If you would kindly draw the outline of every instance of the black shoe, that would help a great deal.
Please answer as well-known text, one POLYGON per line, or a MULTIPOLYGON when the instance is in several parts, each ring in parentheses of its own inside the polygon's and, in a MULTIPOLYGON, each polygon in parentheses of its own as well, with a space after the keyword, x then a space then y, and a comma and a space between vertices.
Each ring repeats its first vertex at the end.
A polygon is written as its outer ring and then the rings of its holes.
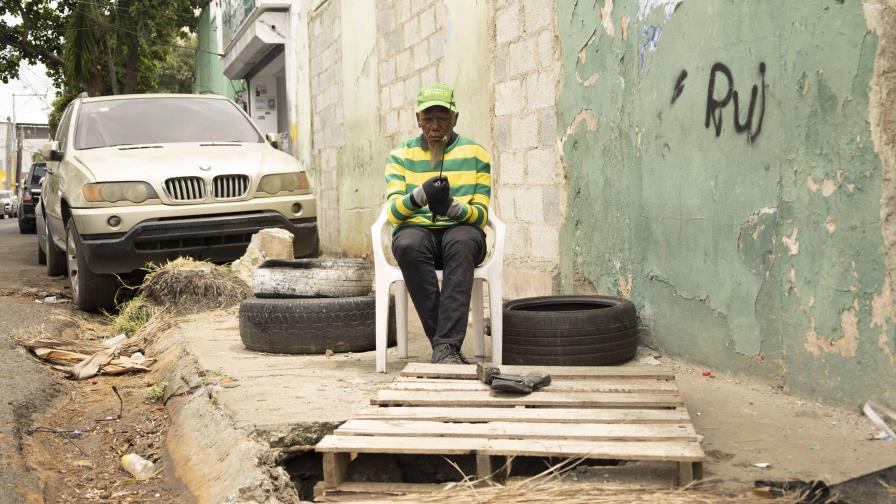
POLYGON ((437 364, 463 364, 464 362, 455 347, 449 344, 439 344, 434 347, 431 362, 437 364))
POLYGON ((459 348, 456 348, 456 353, 460 360, 463 364, 471 364, 471 363, 464 355, 459 348))

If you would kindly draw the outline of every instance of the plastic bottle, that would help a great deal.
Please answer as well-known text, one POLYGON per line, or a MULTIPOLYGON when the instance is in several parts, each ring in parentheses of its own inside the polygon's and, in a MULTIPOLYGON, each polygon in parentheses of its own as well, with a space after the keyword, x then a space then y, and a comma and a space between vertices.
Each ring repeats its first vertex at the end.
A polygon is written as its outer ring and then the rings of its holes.
POLYGON ((148 479, 154 475, 156 471, 153 463, 134 453, 123 455, 120 460, 122 467, 137 479, 140 480, 144 480, 148 479))

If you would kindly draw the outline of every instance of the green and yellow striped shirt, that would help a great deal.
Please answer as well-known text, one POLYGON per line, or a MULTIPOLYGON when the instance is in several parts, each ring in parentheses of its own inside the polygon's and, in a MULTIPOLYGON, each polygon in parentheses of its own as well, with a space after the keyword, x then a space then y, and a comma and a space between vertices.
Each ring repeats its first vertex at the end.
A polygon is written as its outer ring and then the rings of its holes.
POLYGON ((422 136, 411 138, 390 152, 385 171, 390 222, 395 226, 409 225, 433 228, 444 228, 462 222, 482 227, 486 225, 491 194, 491 170, 489 155, 482 146, 460 135, 456 135, 447 147, 443 159, 443 173, 449 180, 451 196, 461 203, 463 211, 458 219, 452 219, 441 215, 434 219, 428 207, 416 207, 409 196, 415 188, 431 177, 438 175, 438 163, 434 168, 430 163, 430 153, 422 141, 422 136))

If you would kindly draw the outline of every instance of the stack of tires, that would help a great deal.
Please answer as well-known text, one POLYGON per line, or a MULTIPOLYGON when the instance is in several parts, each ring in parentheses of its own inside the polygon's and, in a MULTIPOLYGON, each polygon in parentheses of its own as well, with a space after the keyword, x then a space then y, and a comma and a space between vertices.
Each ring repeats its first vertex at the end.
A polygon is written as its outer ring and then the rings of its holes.
POLYGON ((519 299, 506 302, 503 311, 503 360, 504 364, 575 366, 594 366, 618 364, 632 359, 636 354, 639 338, 638 319, 634 303, 623 298, 602 296, 547 296, 519 299))
MULTIPOLYGON (((255 270, 253 278, 254 297, 245 300, 240 304, 239 317, 240 333, 243 344, 250 350, 274 353, 299 354, 320 354, 328 352, 361 352, 375 349, 375 297, 371 294, 372 274, 370 266, 362 259, 298 259, 294 260, 268 260, 255 270)), ((389 341, 392 346, 395 340, 394 310, 390 307, 389 341)))

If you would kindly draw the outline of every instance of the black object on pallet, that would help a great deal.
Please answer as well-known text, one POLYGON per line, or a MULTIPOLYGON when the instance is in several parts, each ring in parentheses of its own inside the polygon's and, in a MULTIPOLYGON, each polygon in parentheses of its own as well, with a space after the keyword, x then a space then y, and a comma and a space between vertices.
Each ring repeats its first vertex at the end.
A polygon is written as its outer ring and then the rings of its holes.
POLYGON ((503 360, 504 364, 572 366, 591 366, 615 364, 627 361, 634 357, 639 342, 637 316, 634 304, 622 298, 603 296, 546 296, 513 300, 505 303, 503 311, 503 360))
MULTIPOLYGON (((241 340, 248 349, 262 352, 296 354, 321 354, 329 350, 336 352, 357 352, 374 350, 376 346, 375 337, 375 296, 336 298, 248 298, 240 303, 239 320, 241 340)), ((395 331, 394 308, 390 308, 389 346, 395 346, 395 331)))

